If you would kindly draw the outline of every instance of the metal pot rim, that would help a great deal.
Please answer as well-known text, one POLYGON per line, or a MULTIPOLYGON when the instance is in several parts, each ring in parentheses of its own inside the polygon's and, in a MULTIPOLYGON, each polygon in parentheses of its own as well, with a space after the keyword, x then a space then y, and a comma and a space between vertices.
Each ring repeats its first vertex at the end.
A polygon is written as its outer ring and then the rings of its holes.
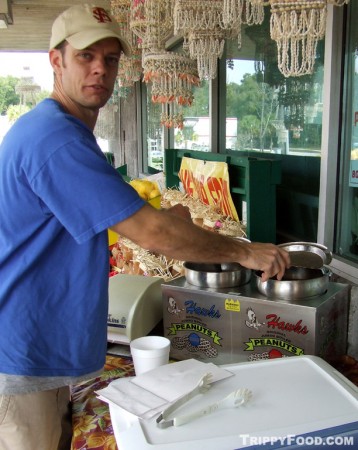
POLYGON ((301 267, 312 268, 319 268, 325 265, 329 265, 332 260, 332 254, 327 247, 321 244, 310 242, 297 241, 293 242, 290 242, 277 245, 292 254, 301 254, 300 259, 305 258, 306 254, 307 264, 312 260, 311 256, 315 256, 320 263, 320 264, 312 266, 308 264, 305 266, 301 265, 301 267))
POLYGON ((256 280, 256 286, 260 293, 270 298, 275 298, 287 300, 295 300, 309 298, 314 296, 323 294, 327 289, 327 285, 329 281, 329 275, 330 271, 326 268, 319 269, 295 268, 295 270, 306 271, 313 271, 320 274, 316 277, 312 277, 305 279, 297 279, 279 280, 272 278, 264 282, 261 279, 259 271, 254 273, 256 280))
POLYGON ((194 285, 204 288, 213 288, 218 289, 239 286, 247 283, 251 277, 251 270, 247 269, 236 263, 226 263, 225 266, 226 266, 225 270, 221 270, 221 264, 196 263, 188 262, 183 263, 185 277, 188 283, 194 285), (206 266, 213 269, 208 271, 197 270, 206 266), (229 266, 233 264, 234 270, 227 270, 227 266, 229 266), (214 266, 218 266, 216 271, 214 266))
POLYGON ((197 272, 210 273, 218 273, 230 271, 233 272, 241 270, 245 268, 238 263, 234 262, 230 263, 199 263, 188 261, 187 261, 183 263, 184 270, 185 269, 197 272), (223 265, 224 264, 229 267, 232 266, 232 270, 224 270, 220 267, 218 267, 223 265), (201 265, 204 269, 206 265, 207 270, 200 270, 198 269, 201 265), (209 270, 211 268, 214 270, 209 270))

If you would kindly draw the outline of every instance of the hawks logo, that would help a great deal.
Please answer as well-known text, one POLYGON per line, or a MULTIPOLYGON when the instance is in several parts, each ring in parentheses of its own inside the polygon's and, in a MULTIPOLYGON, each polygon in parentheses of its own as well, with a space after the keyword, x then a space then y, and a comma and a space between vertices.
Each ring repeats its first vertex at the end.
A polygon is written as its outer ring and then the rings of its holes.
POLYGON ((112 21, 106 10, 100 7, 97 7, 93 9, 93 16, 98 22, 103 23, 108 22, 112 22, 112 21))

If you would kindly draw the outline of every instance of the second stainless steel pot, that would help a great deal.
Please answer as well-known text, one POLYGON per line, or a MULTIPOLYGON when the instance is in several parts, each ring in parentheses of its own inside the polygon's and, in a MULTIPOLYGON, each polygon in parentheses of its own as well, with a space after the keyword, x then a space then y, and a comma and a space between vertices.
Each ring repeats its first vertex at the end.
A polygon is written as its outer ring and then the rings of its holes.
POLYGON ((204 288, 215 288, 217 289, 231 287, 242 285, 248 282, 251 277, 251 270, 247 269, 236 263, 225 263, 219 264, 185 262, 183 265, 186 279, 189 283, 204 288))
POLYGON ((275 278, 272 278, 264 282, 262 281, 260 272, 255 272, 256 286, 260 293, 270 298, 277 298, 287 300, 301 299, 323 294, 327 289, 327 285, 329 281, 330 271, 324 267, 320 269, 311 269, 296 267, 291 267, 285 271, 283 279, 279 281, 275 278))

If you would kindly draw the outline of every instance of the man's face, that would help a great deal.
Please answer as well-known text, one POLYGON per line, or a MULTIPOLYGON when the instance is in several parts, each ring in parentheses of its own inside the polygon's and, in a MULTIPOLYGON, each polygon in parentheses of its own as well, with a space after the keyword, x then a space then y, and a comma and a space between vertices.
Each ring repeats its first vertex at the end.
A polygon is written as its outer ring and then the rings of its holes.
POLYGON ((120 57, 121 49, 119 41, 114 38, 108 38, 97 42, 84 50, 77 50, 68 44, 61 52, 62 63, 57 74, 58 80, 62 84, 63 93, 80 106, 86 108, 95 110, 104 106, 110 97, 113 91, 114 85, 118 72, 118 65, 120 57))

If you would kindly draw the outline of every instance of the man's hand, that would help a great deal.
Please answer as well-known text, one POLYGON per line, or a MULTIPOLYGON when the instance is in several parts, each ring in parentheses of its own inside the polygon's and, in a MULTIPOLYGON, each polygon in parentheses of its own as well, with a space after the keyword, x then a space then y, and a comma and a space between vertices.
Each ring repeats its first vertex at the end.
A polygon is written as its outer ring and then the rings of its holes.
POLYGON ((278 280, 281 280, 285 272, 285 270, 291 266, 290 258, 288 252, 272 244, 260 243, 252 243, 247 245, 246 243, 248 252, 247 259, 240 263, 244 266, 256 270, 262 271, 262 281, 265 282, 270 278, 276 276, 278 280))

